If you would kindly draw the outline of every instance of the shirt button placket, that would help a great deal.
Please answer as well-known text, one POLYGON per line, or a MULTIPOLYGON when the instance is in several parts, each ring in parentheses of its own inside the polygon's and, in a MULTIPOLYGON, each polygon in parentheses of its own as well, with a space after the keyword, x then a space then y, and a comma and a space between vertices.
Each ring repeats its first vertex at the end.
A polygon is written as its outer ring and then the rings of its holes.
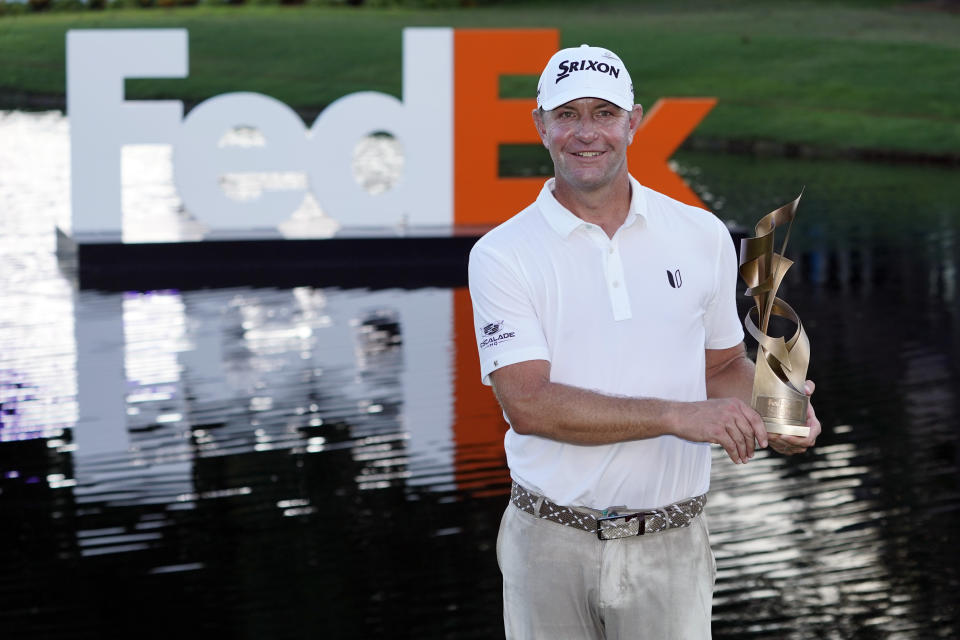
POLYGON ((608 281, 610 288, 609 293, 615 321, 631 318, 631 312, 629 299, 624 282, 623 266, 617 245, 612 241, 608 246, 607 273, 608 281))

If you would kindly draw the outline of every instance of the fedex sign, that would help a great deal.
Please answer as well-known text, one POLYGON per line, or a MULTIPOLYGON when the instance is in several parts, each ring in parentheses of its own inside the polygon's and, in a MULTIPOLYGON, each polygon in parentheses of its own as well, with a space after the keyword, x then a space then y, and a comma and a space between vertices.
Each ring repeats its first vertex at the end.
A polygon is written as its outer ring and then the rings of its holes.
MULTIPOLYGON (((409 28, 403 30, 402 99, 370 90, 338 98, 320 113, 309 129, 293 109, 267 95, 245 92, 222 94, 200 103, 184 117, 182 101, 129 101, 124 98, 125 78, 171 78, 188 76, 188 35, 185 29, 139 30, 71 30, 67 35, 67 105, 71 134, 73 232, 121 232, 121 148, 129 144, 167 144, 172 146, 174 183, 186 209, 213 230, 275 227, 299 207, 305 194, 294 190, 265 192, 254 200, 234 201, 221 190, 219 176, 233 172, 303 172, 310 190, 325 211, 347 226, 389 226, 405 220, 410 225, 495 224, 514 214, 535 198, 543 178, 503 178, 497 173, 500 144, 540 144, 530 114, 536 105, 533 99, 500 99, 499 82, 501 75, 538 75, 546 61, 560 47, 557 30, 466 30, 446 28, 409 28), (397 184, 383 194, 371 195, 355 181, 351 167, 353 152, 359 140, 375 132, 387 132, 400 141, 404 156, 403 174, 397 184), (266 144, 251 147, 219 146, 224 134, 240 126, 258 130, 266 144)), ((715 104, 714 98, 661 99, 648 113, 629 151, 630 170, 645 184, 688 203, 704 206, 667 164, 670 155, 715 104)))

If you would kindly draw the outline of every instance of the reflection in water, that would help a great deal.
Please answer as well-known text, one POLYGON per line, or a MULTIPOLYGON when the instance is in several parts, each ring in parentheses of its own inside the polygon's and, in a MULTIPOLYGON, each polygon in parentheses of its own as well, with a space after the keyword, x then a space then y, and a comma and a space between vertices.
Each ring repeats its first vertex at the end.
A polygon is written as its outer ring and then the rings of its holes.
MULTIPOLYGON (((493 548, 506 488, 497 409, 487 389, 478 388, 468 300, 462 290, 235 289, 109 293, 76 291, 56 267, 52 228, 66 208, 65 127, 59 115, 0 114, 0 244, 0 501, 5 631, 54 637, 181 632, 184 622, 222 637, 498 637, 500 586, 493 548)), ((783 201, 801 179, 808 185, 792 244, 800 267, 789 272, 784 293, 804 319, 814 347, 811 375, 819 384, 815 403, 826 428, 816 452, 794 460, 761 453, 747 466, 734 466, 717 451, 708 515, 718 562, 714 633, 718 637, 794 638, 955 637, 960 634, 958 525, 960 501, 957 395, 960 355, 956 297, 957 219, 947 171, 729 158, 684 153, 679 162, 722 213, 745 225, 783 201)), ((170 188, 138 174, 125 179, 132 200, 170 188)))

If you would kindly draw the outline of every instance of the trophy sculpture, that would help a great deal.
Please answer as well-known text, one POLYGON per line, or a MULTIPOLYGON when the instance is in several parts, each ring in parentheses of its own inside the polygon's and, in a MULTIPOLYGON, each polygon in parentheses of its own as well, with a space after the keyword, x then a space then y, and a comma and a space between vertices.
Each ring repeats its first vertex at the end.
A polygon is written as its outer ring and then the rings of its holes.
POLYGON ((758 341, 755 374, 751 404, 763 419, 767 432, 787 435, 806 436, 810 433, 806 421, 809 399, 803 391, 810 354, 809 341, 797 314, 787 303, 775 295, 783 279, 793 262, 784 255, 801 193, 794 201, 775 210, 761 218, 755 226, 755 237, 741 239, 739 272, 747 287, 745 295, 754 297, 755 304, 743 319, 746 331, 758 341), (797 329, 789 339, 768 336, 771 316, 780 316, 794 323, 797 329), (774 253, 775 228, 785 224, 787 228, 780 253, 774 253))

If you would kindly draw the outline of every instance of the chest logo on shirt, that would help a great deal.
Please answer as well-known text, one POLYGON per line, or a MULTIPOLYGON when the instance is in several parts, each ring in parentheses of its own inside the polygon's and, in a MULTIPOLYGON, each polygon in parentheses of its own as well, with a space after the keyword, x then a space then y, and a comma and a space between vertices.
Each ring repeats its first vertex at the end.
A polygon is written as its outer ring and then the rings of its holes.
POLYGON ((667 270, 667 278, 669 283, 671 287, 676 288, 680 288, 682 285, 682 279, 681 274, 679 269, 673 271, 667 270))
POLYGON ((479 344, 481 349, 495 346, 516 337, 516 333, 512 331, 504 331, 503 329, 505 322, 501 320, 499 321, 490 323, 482 327, 483 337, 479 344))

